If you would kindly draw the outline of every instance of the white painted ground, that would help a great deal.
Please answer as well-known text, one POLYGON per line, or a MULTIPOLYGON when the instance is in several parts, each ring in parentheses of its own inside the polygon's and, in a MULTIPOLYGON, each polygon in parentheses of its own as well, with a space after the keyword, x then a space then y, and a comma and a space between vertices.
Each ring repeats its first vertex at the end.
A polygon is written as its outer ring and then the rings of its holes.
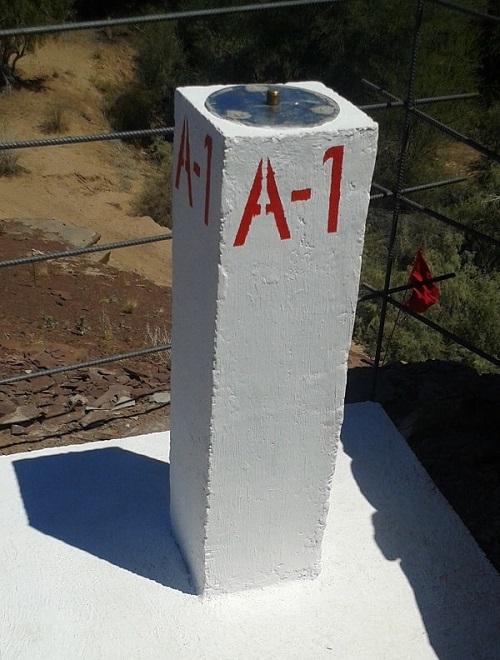
POLYGON ((500 658, 500 580, 462 524, 437 491, 381 409, 370 403, 347 406, 323 550, 323 570, 319 579, 293 582, 205 600, 193 595, 177 548, 171 537, 168 516, 168 434, 163 434, 0 457, 0 656, 1 660, 216 659, 377 660, 435 658, 463 660, 500 658))

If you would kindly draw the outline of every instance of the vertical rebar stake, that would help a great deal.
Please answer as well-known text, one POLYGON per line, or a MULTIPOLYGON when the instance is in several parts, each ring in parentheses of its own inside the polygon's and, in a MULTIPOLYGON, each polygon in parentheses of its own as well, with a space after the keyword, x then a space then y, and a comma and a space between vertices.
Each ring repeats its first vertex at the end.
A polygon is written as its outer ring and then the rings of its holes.
POLYGON ((382 345, 387 309, 388 299, 394 259, 394 249, 396 237, 401 204, 400 198, 406 170, 406 162, 414 102, 414 92, 418 51, 420 40, 420 33, 424 7, 424 0, 417 0, 412 55, 405 104, 405 112, 403 128, 401 136, 396 184, 394 194, 393 214, 388 249, 388 253, 377 341, 372 389, 371 397, 375 400, 382 345))

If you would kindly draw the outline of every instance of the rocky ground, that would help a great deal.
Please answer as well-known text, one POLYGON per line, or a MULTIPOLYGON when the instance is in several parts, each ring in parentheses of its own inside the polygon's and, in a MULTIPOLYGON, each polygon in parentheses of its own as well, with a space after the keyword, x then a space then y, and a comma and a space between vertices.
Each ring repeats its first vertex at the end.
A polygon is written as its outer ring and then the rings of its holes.
MULTIPOLYGON (((61 259, 0 269, 0 379, 136 350, 168 342, 170 323, 170 288, 157 285, 135 273, 120 270, 110 265, 110 253, 97 253, 94 257, 61 259)), ((60 373, 0 386, 0 453, 8 453, 48 446, 125 436, 168 428, 169 376, 167 351, 147 356, 64 373, 60 373)), ((0 239, 0 259, 4 260, 33 254, 60 251, 71 247, 52 233, 45 233, 17 221, 5 221, 0 239)), ((31 220, 31 225, 41 224, 31 220)))

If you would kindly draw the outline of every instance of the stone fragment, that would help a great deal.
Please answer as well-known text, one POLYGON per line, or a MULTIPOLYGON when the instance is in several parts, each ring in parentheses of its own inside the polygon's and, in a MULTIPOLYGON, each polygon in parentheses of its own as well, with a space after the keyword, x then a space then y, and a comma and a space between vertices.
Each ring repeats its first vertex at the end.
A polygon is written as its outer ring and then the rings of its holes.
POLYGON ((166 383, 167 382, 156 379, 147 379, 149 380, 144 380, 143 383, 148 386, 153 390, 165 390, 166 388, 166 383))
MULTIPOLYGON (((103 376, 113 376, 117 373, 116 370, 109 369, 104 367, 97 367, 95 370, 97 373, 103 376)), ((90 368, 89 371, 90 372, 94 369, 90 368)))
POLYGON ((13 383, 9 385, 10 390, 8 395, 20 395, 27 394, 31 392, 31 384, 27 381, 23 381, 21 382, 13 383))
POLYGON ((152 388, 145 386, 138 386, 133 389, 133 393, 136 399, 139 399, 148 395, 150 395, 159 390, 164 388, 156 387, 158 388, 152 388))
POLYGON ((31 402, 37 405, 39 408, 43 406, 47 406, 52 404, 54 400, 54 396, 51 389, 47 390, 47 391, 40 393, 34 395, 34 399, 31 402))
POLYGON ((99 431, 99 434, 98 439, 101 440, 108 440, 115 439, 116 437, 116 431, 112 429, 104 429, 99 431))
POLYGON ((117 402, 112 408, 113 411, 121 409, 135 406, 135 400, 128 397, 124 396, 119 398, 117 402))
POLYGON ((106 383, 104 376, 99 373, 96 372, 98 371, 92 370, 94 371, 89 371, 87 375, 86 376, 86 380, 88 380, 94 384, 99 385, 106 383))
POLYGON ((79 383, 75 389, 79 393, 90 396, 94 398, 97 398, 106 391, 107 387, 109 384, 105 382, 99 384, 95 384, 87 381, 82 381, 84 382, 79 383))
POLYGON ((41 411, 34 405, 29 404, 27 405, 22 405, 17 407, 14 412, 6 415, 0 418, 0 427, 10 426, 12 424, 17 424, 37 419, 42 415, 41 411))
POLYGON ((69 401, 72 407, 83 406, 87 405, 88 401, 87 397, 83 396, 80 394, 76 394, 69 397, 69 401))
POLYGON ((29 434, 27 428, 21 425, 15 424, 13 424, 10 429, 11 434, 15 436, 21 436, 29 434))
POLYGON ((139 379, 148 379, 152 377, 152 368, 144 367, 124 367, 125 371, 132 376, 139 379))
POLYGON ((60 415, 45 419, 42 424, 43 428, 53 431, 55 429, 60 429, 66 425, 81 419, 84 414, 82 408, 69 412, 60 415))
POLYGON ((60 372, 62 373, 58 373, 52 374, 52 377, 55 382, 59 384, 64 383, 68 378, 68 374, 64 372, 60 372))
POLYGON ((90 412, 85 415, 80 420, 80 426, 85 429, 87 429, 99 424, 109 419, 109 411, 95 410, 90 412))
POLYGON ((67 407, 63 404, 55 403, 48 407, 43 409, 43 415, 45 419, 49 419, 63 415, 67 412, 67 407))
POLYGON ((171 397, 170 392, 166 391, 162 392, 157 392, 151 395, 150 399, 155 403, 162 404, 166 404, 170 403, 171 397))
POLYGON ((12 413, 16 410, 17 404, 10 399, 5 398, 7 399, 4 399, 0 400, 0 416, 2 416, 7 415, 12 413))
POLYGON ((44 352, 39 354, 31 355, 32 354, 24 355, 32 361, 34 365, 40 369, 48 369, 59 365, 58 361, 53 358, 50 354, 44 352))
POLYGON ((39 421, 35 421, 34 423, 29 426, 28 433, 26 437, 27 441, 34 439, 41 439, 45 437, 46 433, 39 421))
POLYGON ((54 385, 54 381, 51 377, 47 376, 42 376, 32 380, 31 389, 32 393, 37 393, 42 392, 50 387, 54 385))
POLYGON ((75 389, 79 386, 80 382, 81 381, 76 381, 72 379, 60 383, 58 387, 61 388, 74 390, 75 389))
POLYGON ((109 387, 107 391, 94 401, 91 408, 111 408, 118 398, 125 397, 126 399, 130 399, 130 388, 117 384, 109 387))

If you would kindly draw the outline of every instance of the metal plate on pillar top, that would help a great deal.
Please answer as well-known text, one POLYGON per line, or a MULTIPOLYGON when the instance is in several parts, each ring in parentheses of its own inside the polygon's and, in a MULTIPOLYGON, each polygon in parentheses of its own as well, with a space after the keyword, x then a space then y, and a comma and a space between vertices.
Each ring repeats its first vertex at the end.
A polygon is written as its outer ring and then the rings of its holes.
POLYGON ((322 94, 298 87, 283 85, 267 85, 254 84, 227 87, 213 93, 207 98, 205 106, 213 114, 224 119, 251 126, 276 127, 299 127, 320 125, 336 118, 340 111, 338 104, 332 99, 322 94))

